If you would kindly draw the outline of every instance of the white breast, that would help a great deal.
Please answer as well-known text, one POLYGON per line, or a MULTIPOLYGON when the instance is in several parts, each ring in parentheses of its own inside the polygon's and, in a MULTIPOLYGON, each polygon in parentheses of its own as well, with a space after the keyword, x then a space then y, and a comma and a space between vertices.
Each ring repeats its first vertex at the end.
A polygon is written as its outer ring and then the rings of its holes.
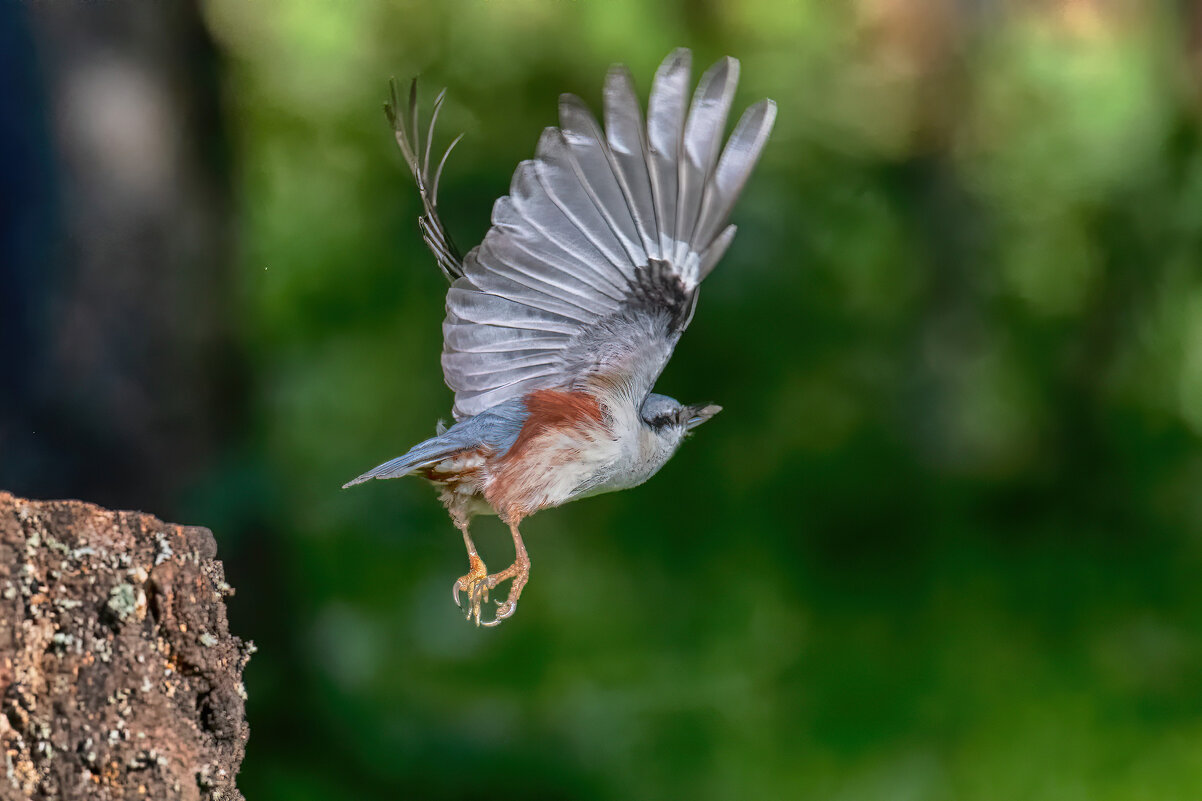
POLYGON ((581 424, 570 428, 544 431, 524 446, 516 459, 502 459, 495 470, 489 470, 484 493, 491 503, 528 515, 539 509, 554 507, 575 499, 636 486, 647 480, 667 462, 679 443, 679 436, 659 436, 642 422, 633 403, 620 397, 605 399, 606 420, 581 424))
POLYGON ((622 461, 622 443, 609 436, 607 432, 599 428, 590 436, 575 432, 569 435, 558 434, 551 437, 547 447, 540 452, 547 480, 545 492, 546 506, 560 505, 581 495, 581 488, 594 481, 595 477, 612 471, 612 466, 622 461))
POLYGON ((637 486, 648 480, 672 457, 680 442, 679 437, 666 437, 658 435, 642 421, 634 404, 624 397, 611 399, 607 407, 613 419, 613 440, 609 450, 610 458, 595 467, 589 474, 582 477, 569 499, 585 497, 637 486))

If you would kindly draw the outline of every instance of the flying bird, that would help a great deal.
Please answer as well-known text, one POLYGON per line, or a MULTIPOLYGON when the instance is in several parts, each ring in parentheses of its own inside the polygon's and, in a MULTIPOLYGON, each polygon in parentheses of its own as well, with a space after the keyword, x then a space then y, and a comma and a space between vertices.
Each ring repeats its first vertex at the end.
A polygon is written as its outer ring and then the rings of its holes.
POLYGON ((533 158, 518 165, 509 190, 493 207, 490 229, 480 245, 461 258, 438 216, 438 182, 455 138, 431 173, 431 142, 445 90, 434 103, 424 145, 419 135, 415 81, 410 88, 407 114, 400 108, 395 83, 386 111, 422 199, 421 232, 451 286, 447 294, 442 365, 446 384, 454 392, 453 426, 345 484, 417 474, 433 484, 465 542, 470 569, 452 585, 454 599, 478 625, 494 626, 514 614, 531 566, 518 524, 538 510, 644 483, 669 460, 689 432, 721 410, 713 404, 685 404, 652 390, 695 310, 700 285, 729 247, 736 230, 727 220, 774 126, 776 105, 766 98, 746 110, 723 148, 725 128, 738 80, 739 62, 727 56, 704 72, 690 102, 691 52, 683 48, 671 53, 655 73, 645 123, 630 72, 620 64, 610 69, 604 85, 604 130, 580 98, 566 93, 559 100, 559 127, 545 128, 533 158), (468 531, 474 515, 496 513, 512 532, 516 561, 501 572, 489 573, 468 531), (490 592, 507 580, 511 587, 490 621, 480 619, 490 592))

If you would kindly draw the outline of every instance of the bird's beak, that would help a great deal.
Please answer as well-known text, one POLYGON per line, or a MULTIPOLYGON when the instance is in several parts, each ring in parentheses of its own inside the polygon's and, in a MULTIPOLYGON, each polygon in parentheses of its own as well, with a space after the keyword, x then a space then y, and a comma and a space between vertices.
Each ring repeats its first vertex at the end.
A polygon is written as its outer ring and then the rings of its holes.
POLYGON ((711 418, 723 409, 722 407, 715 404, 710 403, 708 404, 702 404, 683 406, 681 410, 681 419, 684 423, 687 430, 692 430, 711 418))

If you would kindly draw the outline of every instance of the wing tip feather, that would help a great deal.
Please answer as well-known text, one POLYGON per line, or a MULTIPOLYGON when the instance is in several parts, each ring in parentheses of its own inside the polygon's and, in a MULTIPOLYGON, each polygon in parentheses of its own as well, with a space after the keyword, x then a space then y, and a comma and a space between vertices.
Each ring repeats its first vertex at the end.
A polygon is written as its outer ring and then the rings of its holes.
MULTIPOLYGON (((633 173, 647 183, 651 230, 646 235, 687 249, 685 260, 672 270, 690 293, 690 319, 698 283, 708 275, 730 243, 737 228, 724 220, 762 152, 777 117, 777 103, 766 97, 746 109, 730 137, 723 136, 742 67, 738 58, 725 55, 707 68, 693 88, 693 52, 685 46, 671 51, 656 69, 646 104, 640 102, 631 70, 624 63, 610 66, 605 76, 600 117, 575 93, 563 93, 558 97, 559 125, 542 130, 533 158, 522 161, 515 171, 507 198, 498 199, 493 222, 504 237, 522 240, 521 222, 535 226, 548 247, 557 244, 542 216, 544 208, 559 211, 555 224, 568 223, 581 232, 581 224, 566 207, 579 198, 562 196, 546 183, 567 168, 579 174, 578 153, 594 139, 614 159, 642 154, 647 173, 633 173), (695 162, 693 181, 678 187, 676 162, 682 159, 695 162), (688 242, 673 241, 682 214, 693 220, 683 231, 688 242), (702 194, 683 204, 675 195, 686 190, 702 194), (688 273, 692 282, 686 287, 684 273, 688 273)), ((465 279, 456 282, 448 296, 444 336, 458 343, 474 350, 480 343, 458 331, 481 324, 508 329, 504 344, 538 350, 549 337, 569 343, 574 336, 553 312, 521 308, 522 302, 485 292, 465 279), (521 313, 509 320, 510 308, 521 313)), ((456 394, 454 412, 456 419, 474 415, 518 393, 546 386, 557 374, 542 375, 540 361, 497 376, 502 385, 488 388, 487 382, 447 380, 456 394)), ((611 164, 628 205, 632 202, 629 177, 611 164)), ((491 262, 491 230, 476 253, 491 262)), ((613 260, 594 242, 598 252, 587 256, 609 263, 613 260)), ((375 477, 367 473, 345 485, 352 486, 375 477)), ((599 204, 586 185, 582 197, 599 204)), ((530 256, 542 257, 545 246, 530 256)))

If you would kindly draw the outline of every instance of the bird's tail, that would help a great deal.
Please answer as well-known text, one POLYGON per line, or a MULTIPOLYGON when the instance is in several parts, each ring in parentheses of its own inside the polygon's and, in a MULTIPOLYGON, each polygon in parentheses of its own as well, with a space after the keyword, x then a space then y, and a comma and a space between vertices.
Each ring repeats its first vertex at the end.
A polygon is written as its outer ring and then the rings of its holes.
POLYGON ((390 100, 384 106, 385 112, 393 127, 396 140, 413 175, 422 200, 423 210, 418 222, 425 242, 435 256, 441 270, 450 282, 463 275, 462 258, 439 218, 437 209, 438 187, 443 168, 452 150, 464 134, 457 136, 446 149, 431 176, 430 169, 432 139, 439 112, 445 97, 445 89, 440 92, 435 100, 424 144, 419 134, 417 106, 417 79, 411 82, 406 113, 400 105, 396 81, 390 81, 390 100))
POLYGON ((529 414, 524 400, 516 399, 495 406, 485 412, 457 423, 448 429, 440 423, 437 429, 437 435, 416 445, 403 455, 382 464, 345 484, 344 488, 377 478, 392 478, 408 475, 447 459, 462 456, 471 462, 471 457, 483 454, 503 455, 515 442, 529 414))
POLYGON ((359 476, 343 485, 343 489, 377 478, 383 479, 400 477, 411 474, 451 456, 463 447, 455 442, 448 442, 445 437, 439 436, 418 444, 404 454, 380 465, 359 476))

